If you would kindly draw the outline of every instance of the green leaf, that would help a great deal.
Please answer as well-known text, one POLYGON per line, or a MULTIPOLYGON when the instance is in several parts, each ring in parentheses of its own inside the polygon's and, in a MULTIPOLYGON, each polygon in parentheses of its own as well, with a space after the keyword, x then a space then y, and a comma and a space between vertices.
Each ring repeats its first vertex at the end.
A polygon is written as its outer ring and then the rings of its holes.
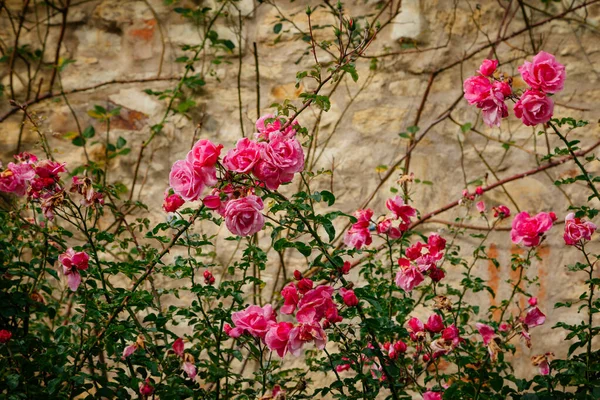
POLYGON ((72 144, 76 146, 81 147, 85 145, 85 140, 82 136, 78 136, 72 140, 72 144))
POLYGON ((87 139, 93 138, 95 134, 95 130, 93 126, 89 125, 91 126, 86 127, 82 133, 82 136, 87 139))
POLYGON ((279 34, 281 32, 282 28, 282 23, 277 23, 275 26, 274 24, 273 31, 275 34, 279 34))
POLYGON ((121 149, 122 148, 126 145, 127 141, 122 137, 119 137, 116 144, 117 149, 121 149))

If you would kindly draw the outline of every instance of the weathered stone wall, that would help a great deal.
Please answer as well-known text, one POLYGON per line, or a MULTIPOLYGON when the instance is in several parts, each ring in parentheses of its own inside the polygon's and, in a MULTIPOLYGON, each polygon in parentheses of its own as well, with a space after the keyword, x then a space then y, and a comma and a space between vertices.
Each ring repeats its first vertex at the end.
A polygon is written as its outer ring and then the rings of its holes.
MULTIPOLYGON (((491 56, 489 47, 460 62, 461 58, 501 37, 494 49, 505 73, 515 76, 514 87, 522 87, 516 67, 533 54, 532 46, 555 54, 567 67, 566 89, 556 97, 555 116, 588 119, 591 124, 571 134, 587 147, 599 139, 600 97, 600 5, 596 4, 553 20, 567 5, 527 0, 533 7, 525 6, 531 28, 530 35, 516 1, 404 0, 400 14, 382 30, 366 55, 379 56, 376 70, 368 69, 372 58, 362 58, 356 63, 360 78, 356 84, 346 76, 331 96, 332 109, 319 118, 319 110, 311 107, 298 118, 302 125, 317 132, 323 153, 315 168, 333 168, 334 174, 313 182, 314 186, 332 187, 342 211, 353 212, 376 188, 385 172, 380 166, 392 166, 405 152, 409 142, 397 134, 416 124, 423 131, 462 95, 462 80, 474 73, 481 59, 491 56), (425 91, 428 97, 420 108, 425 91)), ((219 7, 207 1, 182 1, 169 6, 158 0, 139 1, 93 0, 70 6, 60 56, 76 62, 65 67, 53 91, 57 93, 61 83, 81 126, 94 125, 100 134, 105 128, 86 114, 95 104, 111 107, 122 106, 121 114, 112 122, 111 135, 125 137, 133 153, 110 164, 109 177, 130 187, 138 147, 150 134, 150 127, 162 120, 168 103, 143 91, 172 89, 183 72, 183 64, 173 61, 184 53, 180 46, 200 44, 203 31, 172 9, 176 7, 219 7), (76 89, 97 86, 93 89, 72 93, 76 89)), ((257 116, 255 60, 252 43, 257 44, 260 76, 261 114, 274 102, 290 99, 299 105, 299 89, 294 88, 296 72, 310 67, 314 61, 300 31, 307 32, 306 5, 323 6, 324 2, 272 0, 271 4, 244 0, 236 4, 243 21, 240 44, 238 10, 227 5, 228 15, 218 20, 213 29, 236 45, 232 53, 221 52, 220 64, 211 63, 211 50, 196 66, 207 84, 190 95, 197 104, 184 115, 169 116, 162 134, 152 142, 141 165, 142 184, 137 185, 134 197, 150 203, 149 217, 158 222, 166 217, 160 206, 171 163, 184 156, 192 142, 197 124, 199 135, 231 147, 241 136, 238 102, 238 49, 241 44, 241 91, 243 126, 248 135, 257 116), (278 22, 283 24, 279 35, 272 30, 278 22)), ((420 181, 431 181, 433 185, 413 184, 411 193, 414 205, 424 214, 457 199, 466 183, 480 180, 484 185, 536 167, 543 154, 558 144, 552 136, 538 135, 538 129, 525 128, 513 115, 498 130, 482 126, 475 109, 462 100, 448 118, 433 127, 412 153, 410 169, 420 181), (463 133, 459 125, 470 122, 475 129, 463 133), (506 151, 502 142, 513 145, 506 151)), ((530 278, 538 277, 538 287, 532 287, 548 317, 547 323, 533 332, 533 350, 518 345, 523 361, 517 365, 517 373, 530 375, 529 355, 550 351, 564 356, 567 347, 560 332, 550 329, 560 319, 575 323, 582 316, 553 309, 554 302, 574 299, 585 288, 582 277, 563 268, 573 255, 562 244, 560 226, 555 228, 541 251, 546 256, 529 271, 530 278)), ((561 191, 551 183, 556 179, 577 174, 574 165, 568 164, 505 185, 483 195, 489 209, 498 203, 533 212, 553 210, 563 218, 570 203, 581 204, 589 193, 583 185, 572 185, 561 191)), ((82 149, 75 149, 64 135, 77 130, 77 123, 64 97, 56 96, 30 106, 44 121, 42 126, 58 159, 79 165, 85 161, 82 149)), ((501 262, 500 269, 480 260, 475 274, 489 280, 501 299, 509 294, 510 254, 518 249, 511 246, 507 231, 491 233, 492 252, 501 262)), ((0 157, 6 163, 16 149, 23 115, 17 112, 0 123, 0 157)), ((0 11, 0 45, 5 54, 14 40, 13 28, 24 2, 14 0, 5 2, 12 15, 12 25, 5 10, 0 11)), ((347 16, 374 16, 384 2, 371 0, 349 0, 344 3, 347 16)), ((43 59, 52 64, 61 28, 61 15, 53 15, 43 59)), ((37 49, 44 34, 36 29, 31 5, 20 42, 37 49)), ((444 223, 468 211, 459 206, 420 227, 423 232, 445 231, 444 223)), ((17 60, 14 89, 20 102, 26 99, 27 70, 22 60, 17 60)), ((400 171, 384 183, 369 205, 382 214, 390 186, 396 184, 400 171)), ((9 61, 0 64, 0 82, 5 86, 0 115, 9 112, 9 61)), ((21 150, 37 150, 37 136, 27 124, 23 129, 21 150)), ((45 67, 34 82, 29 98, 33 100, 41 76, 40 94, 47 93, 50 71, 45 67)), ((313 14, 313 26, 321 26, 335 22, 324 6, 313 14)), ((226 265, 234 249, 221 242, 216 260, 226 265)), ((305 267, 305 259, 288 252, 287 268, 305 267)), ((458 239, 467 255, 478 240, 466 235, 458 239)), ((105 150, 100 142, 89 148, 91 158, 101 160, 105 150)), ((329 29, 314 29, 317 42, 332 37, 329 29)), ((499 302, 486 293, 476 296, 483 306, 499 302)), ((472 210, 469 225, 486 225, 472 210)), ((461 271, 449 267, 448 276, 459 281, 461 271)), ((331 61, 331 57, 319 50, 320 62, 331 61)), ((384 9, 379 19, 385 22, 390 13, 384 9)), ((273 283, 273 270, 262 277, 273 283)), ((326 94, 335 89, 332 83, 324 88, 326 94)))

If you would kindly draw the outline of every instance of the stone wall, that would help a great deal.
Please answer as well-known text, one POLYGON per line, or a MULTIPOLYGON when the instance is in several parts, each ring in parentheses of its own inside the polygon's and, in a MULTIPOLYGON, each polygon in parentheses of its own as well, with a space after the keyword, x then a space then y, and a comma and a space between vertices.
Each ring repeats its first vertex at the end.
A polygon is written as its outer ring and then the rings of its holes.
MULTIPOLYGON (((567 67, 566 89, 556 97, 555 116, 588 119, 591 124, 571 134, 587 147, 599 139, 600 97, 600 5, 596 4, 554 19, 567 9, 563 2, 544 3, 532 0, 523 3, 532 31, 527 31, 521 8, 513 1, 404 0, 400 13, 380 33, 364 58, 357 60, 358 83, 346 77, 338 86, 326 85, 323 93, 331 93, 331 111, 321 114, 312 106, 299 116, 300 124, 317 132, 322 153, 314 168, 332 168, 335 174, 315 180, 314 187, 332 188, 343 211, 353 212, 377 187, 386 170, 405 154, 409 141, 398 134, 417 124, 422 132, 461 97, 463 79, 473 74, 482 58, 491 57, 489 42, 497 42, 493 49, 506 73, 515 76, 514 87, 522 87, 516 67, 533 54, 532 46, 555 54, 567 67), (376 55, 377 69, 368 68, 376 55)), ((150 127, 163 119, 168 103, 143 91, 173 89, 183 72, 183 64, 174 60, 185 54, 181 46, 198 44, 203 40, 202 29, 173 9, 222 6, 208 1, 180 1, 168 6, 160 0, 137 1, 93 0, 70 5, 59 58, 76 62, 65 66, 54 86, 54 96, 43 101, 33 100, 30 109, 43 120, 42 127, 57 158, 74 165, 85 163, 83 151, 70 145, 69 132, 78 131, 73 112, 82 128, 92 124, 100 134, 105 128, 86 113, 95 105, 122 107, 120 115, 112 121, 111 135, 124 137, 133 151, 109 165, 110 178, 130 186, 139 145, 150 136, 150 127), (62 85, 69 103, 59 93, 62 85)), ((141 181, 133 196, 150 203, 149 217, 158 222, 166 217, 160 207, 171 164, 187 152, 196 134, 231 147, 241 136, 238 89, 242 99, 242 123, 248 135, 257 116, 256 70, 253 43, 257 45, 260 76, 260 112, 266 113, 272 103, 289 99, 299 106, 302 87, 295 89, 296 73, 314 64, 309 43, 301 39, 309 29, 304 11, 309 4, 316 8, 312 22, 316 28, 336 22, 322 2, 275 0, 263 2, 244 0, 224 7, 227 12, 212 29, 235 45, 232 52, 210 49, 196 67, 207 84, 186 94, 197 103, 184 114, 168 117, 162 134, 153 140, 141 165, 141 181), (279 35, 273 31, 277 23, 282 23, 279 35), (242 19, 241 42, 239 24, 242 19)), ((537 167, 541 157, 558 144, 552 136, 538 135, 538 129, 525 128, 513 115, 498 130, 484 127, 475 110, 462 99, 447 118, 430 129, 412 153, 410 168, 416 178, 433 184, 413 184, 411 197, 422 215, 457 199, 468 181, 472 191, 477 181, 484 185, 537 167), (474 129, 463 132, 460 125, 470 122, 474 129)), ((573 254, 562 245, 559 225, 541 251, 546 256, 529 271, 530 277, 539 279, 532 289, 549 318, 546 324, 533 332, 533 349, 518 345, 523 361, 517 365, 517 373, 532 375, 529 356, 551 350, 563 356, 567 347, 561 333, 550 329, 560 319, 575 323, 582 316, 552 309, 554 302, 570 300, 584 290, 583 278, 563 268, 573 254)), ((581 204, 588 194, 584 185, 572 185, 562 190, 552 184, 553 180, 577 174, 576 166, 569 164, 515 181, 483 195, 488 208, 502 203, 514 210, 555 211, 562 219, 570 203, 581 204)), ((60 14, 51 15, 48 23, 44 22, 46 7, 30 4, 20 43, 37 50, 49 24, 46 49, 41 56, 46 64, 53 64, 62 26, 60 14), (36 29, 35 10, 42 11, 42 30, 36 29)), ((510 289, 505 281, 515 274, 510 269, 510 254, 518 250, 511 245, 506 230, 491 233, 491 251, 501 262, 499 270, 484 261, 478 262, 476 274, 489 280, 501 299, 510 289)), ((27 67, 18 58, 13 88, 19 102, 35 99, 35 93, 46 94, 52 70, 45 65, 34 79, 27 99, 27 67)), ((16 112, 0 122, 0 158, 6 163, 17 148, 23 113, 16 112)), ((5 2, 13 21, 0 9, 0 45, 4 55, 14 41, 14 30, 24 2, 11 0, 5 2)), ((347 0, 344 12, 349 16, 374 16, 385 2, 372 0, 347 0)), ((458 206, 419 228, 422 232, 447 232, 444 224, 467 212, 458 206)), ((390 186, 396 186, 401 171, 396 171, 369 203, 376 213, 383 213, 390 186)), ((0 115, 10 112, 9 59, 0 64, 0 81, 4 86, 0 115)), ((39 151, 37 135, 27 123, 22 131, 21 150, 39 151)), ((304 268, 307 262, 296 253, 288 253, 287 268, 304 268)), ((229 262, 232 251, 225 242, 216 259, 223 265, 229 262)), ((104 148, 100 142, 88 148, 91 158, 102 161, 104 148)), ((466 255, 478 241, 466 235, 459 239, 466 255)), ((314 29, 317 42, 331 37, 330 28, 314 29)), ((470 226, 485 226, 484 221, 471 210, 470 226)), ((478 294, 482 306, 499 302, 486 294, 478 294)), ((461 271, 448 268, 448 276, 459 281, 461 271)), ((320 62, 330 62, 332 57, 319 50, 320 62)), ((384 8, 378 20, 385 22, 391 12, 384 8)), ((274 270, 262 277, 272 285, 274 270)))

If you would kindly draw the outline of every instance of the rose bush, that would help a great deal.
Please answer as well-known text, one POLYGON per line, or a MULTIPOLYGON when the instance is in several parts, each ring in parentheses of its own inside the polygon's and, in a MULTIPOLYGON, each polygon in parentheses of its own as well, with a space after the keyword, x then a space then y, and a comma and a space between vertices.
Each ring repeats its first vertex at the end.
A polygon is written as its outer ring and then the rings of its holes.
MULTIPOLYGON (((564 126, 574 129, 584 123, 568 119, 553 119, 553 99, 565 85, 565 68, 552 54, 541 52, 517 69, 529 89, 516 91, 496 60, 484 60, 477 72, 463 83, 464 98, 482 112, 484 124, 498 128, 509 115, 507 103, 514 102, 514 114, 525 126, 548 126, 566 146, 548 157, 567 156, 576 161, 581 173, 564 184, 585 181, 591 193, 587 203, 552 212, 530 210, 517 212, 504 204, 487 208, 483 196, 491 187, 457 189, 452 207, 462 207, 466 215, 483 220, 488 225, 473 253, 468 255, 454 240, 465 232, 464 217, 441 234, 421 231, 417 227, 428 218, 410 198, 414 177, 404 174, 386 201, 370 209, 366 205, 350 214, 337 209, 334 192, 310 189, 312 178, 334 172, 310 170, 307 161, 314 137, 297 119, 309 105, 326 111, 331 104, 317 91, 330 80, 339 82, 343 73, 355 77, 355 62, 374 39, 376 30, 358 31, 356 21, 340 14, 341 27, 334 34, 347 40, 325 78, 319 62, 310 74, 320 85, 314 92, 303 92, 304 105, 278 104, 274 113, 258 117, 255 133, 228 145, 200 138, 159 184, 164 187, 164 221, 153 226, 148 218, 127 219, 125 208, 144 210, 146 205, 123 197, 103 165, 73 166, 56 161, 45 144, 37 154, 21 153, 0 172, 0 191, 11 195, 11 205, 0 213, 0 299, 5 306, 0 314, 0 392, 8 398, 143 398, 272 399, 330 397, 344 399, 591 399, 600 396, 599 351, 593 342, 599 331, 593 316, 599 309, 594 268, 599 256, 588 250, 596 230, 593 200, 600 200, 595 183, 560 129, 564 126), (544 255, 543 246, 549 236, 561 237, 579 255, 569 270, 586 272, 586 291, 578 297, 583 320, 575 325, 551 319, 552 304, 540 304, 530 291, 535 282, 525 272, 544 255), (504 240, 516 247, 510 264, 513 274, 510 294, 483 311, 469 296, 481 292, 496 293, 474 268, 480 259, 499 264, 487 247, 488 234, 509 217, 512 225, 504 240), (536 375, 531 379, 518 375, 510 362, 519 355, 514 343, 544 342, 536 328, 550 322, 572 340, 565 358, 556 358, 551 349, 530 359, 536 375), (223 225, 230 234, 227 239, 243 249, 243 256, 219 270, 211 257, 220 250, 211 229, 223 225), (263 296, 264 271, 273 253, 278 255, 284 281, 275 280, 273 297, 263 296), (284 251, 305 258, 308 269, 287 274, 284 251), (163 297, 178 298, 183 291, 194 298, 187 305, 163 305, 163 297), (326 386, 315 383, 316 374, 327 376, 326 386), (160 281, 184 283, 174 288, 160 281), (251 373, 245 368, 249 363, 257 366, 251 373), (565 215, 563 228, 556 214, 565 215)), ((100 107, 95 113, 107 124, 114 115, 100 107)), ((120 156, 107 137, 107 155, 120 156)), ((163 126, 154 126, 151 138, 160 133, 163 126)))

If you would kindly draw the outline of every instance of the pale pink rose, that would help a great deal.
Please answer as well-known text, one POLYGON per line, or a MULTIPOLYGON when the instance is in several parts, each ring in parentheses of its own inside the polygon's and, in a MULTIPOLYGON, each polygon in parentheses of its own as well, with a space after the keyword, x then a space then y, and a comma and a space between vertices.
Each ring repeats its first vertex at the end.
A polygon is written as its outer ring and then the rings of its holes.
POLYGON ((438 333, 440 332, 445 328, 444 323, 442 317, 438 314, 432 314, 428 319, 424 326, 426 330, 432 333, 438 333))
POLYGON ((592 235, 598 227, 590 221, 584 221, 580 219, 575 217, 574 213, 569 213, 565 219, 565 229, 563 238, 567 245, 577 245, 580 241, 585 240, 590 241, 592 235))
POLYGON ((173 193, 174 194, 169 194, 169 190, 168 188, 165 192, 165 196, 163 204, 163 209, 167 212, 174 212, 182 206, 185 202, 181 196, 177 194, 173 193))
POLYGON ((296 315, 296 319, 301 323, 309 323, 318 322, 325 317, 330 316, 327 314, 337 314, 337 308, 332 298, 334 290, 331 286, 320 285, 314 289, 308 291, 300 300, 298 304, 298 309, 296 315))
POLYGON ((281 294, 284 299, 284 305, 280 309, 281 314, 292 314, 295 310, 298 304, 299 300, 299 296, 298 291, 296 286, 292 281, 282 289, 281 294))
POLYGON ((238 141, 235 148, 228 151, 223 160, 223 163, 225 167, 232 171, 240 173, 247 173, 251 171, 254 166, 261 158, 261 150, 262 146, 258 143, 247 138, 243 138, 238 141))
POLYGON ((541 375, 549 375, 550 371, 550 368, 548 360, 543 360, 539 365, 539 371, 541 375))
POLYGON ((59 255, 58 260, 62 264, 64 276, 67 276, 68 287, 73 291, 77 291, 78 287, 81 282, 81 278, 79 270, 87 270, 89 266, 89 256, 84 252, 75 252, 72 248, 68 248, 65 253, 59 255))
POLYGON ((296 173, 302 171, 304 167, 304 153, 300 143, 296 138, 286 139, 281 133, 273 133, 270 137, 270 141, 262 147, 261 157, 266 161, 273 165, 285 173, 296 173))
POLYGON ((502 118, 508 117, 508 109, 506 104, 504 101, 504 95, 491 89, 487 95, 477 104, 477 107, 482 109, 483 120, 489 127, 500 127, 502 118))
POLYGON ((467 100, 469 104, 474 105, 480 102, 486 98, 491 90, 492 86, 488 78, 481 76, 473 76, 466 79, 463 85, 465 99, 467 100))
POLYGON ((555 93, 562 90, 564 86, 564 82, 566 77, 565 66, 557 62, 554 56, 541 50, 533 59, 531 63, 526 61, 518 69, 524 81, 534 89, 542 91, 546 93, 555 93))
POLYGON ((187 361, 185 362, 184 362, 182 367, 184 371, 188 376, 191 380, 194 380, 197 374, 197 370, 195 365, 191 362, 187 361))
POLYGON ((539 245, 542 235, 552 227, 553 221, 549 213, 542 212, 531 218, 527 212, 521 212, 513 219, 511 233, 511 238, 514 244, 518 244, 522 241, 525 246, 532 247, 539 245))
POLYGON ((255 305, 250 305, 244 310, 232 313, 232 320, 235 327, 230 330, 229 335, 231 337, 236 338, 245 333, 263 339, 271 327, 276 324, 275 314, 271 305, 269 303, 263 307, 255 305))
POLYGON ((523 321, 529 328, 531 328, 542 325, 545 323, 546 317, 537 306, 533 308, 529 309, 523 321))
POLYGON ((418 267, 408 264, 410 265, 402 265, 396 275, 395 284, 406 292, 410 292, 424 280, 424 277, 418 267))
POLYGON ((442 393, 438 392, 428 391, 423 394, 423 400, 442 400, 442 393))
POLYGON ((192 165, 185 160, 178 160, 173 165, 169 177, 169 184, 173 191, 186 201, 194 201, 198 199, 204 187, 204 183, 201 176, 196 173, 192 165))
POLYGON ((410 218, 416 216, 416 210, 409 205, 405 204, 401 196, 398 195, 393 198, 386 200, 386 206, 393 214, 397 219, 401 219, 406 223, 410 222, 410 218))
POLYGON ((137 343, 134 343, 130 345, 125 347, 124 351, 123 349, 122 359, 124 359, 130 356, 136 351, 138 347, 137 343))
POLYGON ((345 234, 344 238, 344 242, 346 246, 354 248, 360 250, 364 246, 369 246, 372 242, 372 238, 370 233, 367 228, 357 228, 353 225, 345 234))
POLYGON ((488 325, 481 323, 475 323, 476 327, 483 339, 483 344, 488 345, 494 337, 495 336, 495 332, 494 328, 488 325))
POLYGON ((271 327, 267 333, 265 337, 265 342, 268 348, 272 351, 276 351, 280 357, 284 357, 288 350, 288 344, 290 337, 290 333, 294 327, 293 323, 287 322, 279 322, 271 327))
POLYGON ((98 204, 103 205, 104 201, 102 194, 98 192, 94 189, 92 180, 88 177, 84 177, 72 176, 72 185, 69 192, 81 194, 82 198, 80 201, 81 205, 88 207, 94 204, 98 204))
POLYGON ((353 290, 351 290, 344 288, 340 288, 340 294, 342 297, 344 304, 349 307, 354 307, 358 305, 359 301, 353 290))
POLYGON ((30 180, 34 179, 35 173, 33 167, 29 164, 24 163, 20 164, 15 164, 11 162, 8 165, 5 171, 0 172, 0 191, 12 193, 19 196, 25 195, 30 180))
POLYGON ((251 194, 245 197, 228 201, 225 207, 224 214, 226 225, 230 232, 241 237, 252 235, 262 230, 265 223, 265 219, 261 211, 264 207, 263 201, 260 197, 251 194))
POLYGON ((186 157, 186 160, 193 165, 194 169, 197 169, 208 166, 214 166, 218 160, 223 144, 216 145, 209 140, 205 139, 201 139, 196 142, 186 157))
POLYGON ((478 71, 477 72, 482 75, 486 77, 489 77, 493 75, 497 68, 499 63, 498 60, 494 60, 484 59, 478 71))
POLYGON ((553 114, 554 104, 552 99, 542 92, 535 90, 526 90, 515 105, 514 110, 516 117, 520 118, 525 125, 530 126, 534 126, 538 124, 542 124, 547 122, 552 118, 553 114))
POLYGON ((327 337, 319 323, 314 322, 312 323, 303 323, 293 328, 290 332, 288 345, 288 349, 294 356, 300 356, 302 347, 305 343, 314 342, 316 348, 321 349, 325 348, 327 337))
POLYGON ((476 203, 476 209, 477 209, 479 213, 485 213, 486 209, 486 207, 484 201, 480 201, 476 203))
POLYGON ((281 184, 291 182, 294 176, 293 173, 283 171, 283 170, 270 162, 266 160, 261 160, 256 163, 252 171, 256 178, 263 182, 269 190, 277 190, 281 184))

